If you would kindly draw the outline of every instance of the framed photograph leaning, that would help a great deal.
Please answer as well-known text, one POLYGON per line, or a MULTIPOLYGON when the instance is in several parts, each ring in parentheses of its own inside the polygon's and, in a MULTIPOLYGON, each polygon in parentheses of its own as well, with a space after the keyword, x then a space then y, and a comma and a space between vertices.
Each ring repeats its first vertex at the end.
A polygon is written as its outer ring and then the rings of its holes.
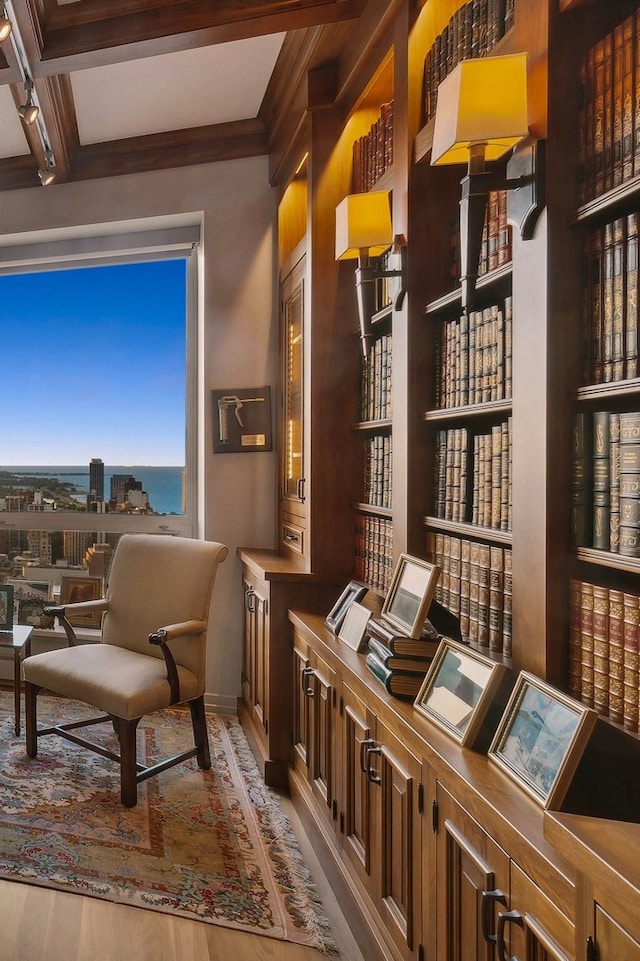
POLYGON ((461 744, 486 749, 491 741, 505 705, 512 685, 510 669, 504 664, 493 660, 477 651, 449 638, 443 638, 414 703, 416 708, 441 727, 461 744))
POLYGON ((366 629, 371 616, 371 611, 358 602, 354 601, 350 604, 338 633, 338 638, 354 650, 360 652, 367 646, 366 629))
POLYGON ((406 554, 401 554, 392 577, 391 583, 381 611, 381 618, 399 633, 414 638, 419 638, 422 634, 429 607, 434 594, 440 571, 438 566, 406 554))
POLYGON ((557 809, 563 800, 597 720, 596 712, 556 690, 533 675, 521 671, 489 750, 489 758, 500 767, 546 809, 557 809))
POLYGON ((368 588, 359 582, 352 580, 344 589, 336 601, 333 607, 325 619, 326 625, 337 635, 351 604, 361 600, 366 595, 368 588))

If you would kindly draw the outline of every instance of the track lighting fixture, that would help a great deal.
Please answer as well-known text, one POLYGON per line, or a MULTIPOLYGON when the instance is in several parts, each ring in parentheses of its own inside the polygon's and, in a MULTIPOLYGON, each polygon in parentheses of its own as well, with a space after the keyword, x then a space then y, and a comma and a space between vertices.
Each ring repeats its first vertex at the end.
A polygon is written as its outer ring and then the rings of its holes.
POLYGON ((10 20, 7 16, 5 11, 3 10, 2 16, 0 16, 0 43, 1 43, 8 39, 12 31, 12 24, 10 20))
POLYGON ((25 81, 26 102, 19 107, 18 113, 25 124, 32 125, 38 117, 39 113, 39 107, 33 101, 34 84, 28 77, 25 81))
POLYGON ((48 149, 45 153, 45 167, 38 169, 38 176, 43 186, 50 185, 55 179, 55 159, 52 151, 48 149))

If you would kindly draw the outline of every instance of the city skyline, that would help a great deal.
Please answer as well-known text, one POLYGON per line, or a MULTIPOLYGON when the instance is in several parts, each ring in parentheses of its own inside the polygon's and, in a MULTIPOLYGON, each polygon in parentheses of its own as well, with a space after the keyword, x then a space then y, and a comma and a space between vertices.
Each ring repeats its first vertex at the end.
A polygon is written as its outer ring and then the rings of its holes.
POLYGON ((186 312, 186 265, 182 259, 37 272, 0 276, 1 321, 4 366, 0 386, 0 399, 6 412, 12 409, 14 417, 6 418, 0 447, 3 466, 88 466, 92 457, 100 457, 104 463, 117 465, 180 466, 185 464, 186 312))

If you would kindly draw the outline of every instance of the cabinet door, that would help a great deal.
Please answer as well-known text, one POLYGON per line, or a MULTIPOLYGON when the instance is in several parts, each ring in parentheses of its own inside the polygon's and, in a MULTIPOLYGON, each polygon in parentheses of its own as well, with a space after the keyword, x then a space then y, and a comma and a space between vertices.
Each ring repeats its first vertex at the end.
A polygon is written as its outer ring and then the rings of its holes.
POLYGON ((335 788, 336 781, 335 762, 335 725, 334 718, 335 696, 335 673, 324 660, 311 650, 303 638, 296 634, 294 638, 293 743, 294 766, 308 784, 316 803, 316 812, 332 826, 337 812, 335 788))
POLYGON ((640 961, 640 942, 596 902, 594 906, 594 938, 598 961, 640 961))
POLYGON ((367 775, 368 765, 368 751, 375 747, 375 717, 351 689, 344 683, 341 703, 342 723, 341 727, 342 743, 342 809, 341 813, 342 849, 343 855, 351 865, 355 875, 368 892, 373 892, 372 863, 373 830, 371 803, 372 785, 367 775))
POLYGON ((282 364, 281 481, 281 526, 286 530, 282 534, 283 542, 287 547, 291 547, 291 540, 287 538, 288 518, 299 522, 305 519, 305 468, 304 445, 305 441, 304 420, 304 281, 305 259, 303 258, 283 281, 281 287, 281 352, 282 364))
POLYGON ((500 957, 508 951, 509 956, 525 961, 568 961, 574 955, 575 931, 574 925, 560 910, 513 861, 510 872, 510 911, 500 911, 498 919, 498 952, 500 957))
POLYGON ((509 860, 504 851, 489 837, 439 783, 436 789, 437 813, 436 863, 436 896, 437 910, 436 953, 439 961, 494 961, 497 938, 498 911, 508 909, 509 860))
POLYGON ((378 723, 378 757, 372 754, 369 778, 376 787, 374 798, 374 820, 376 836, 380 843, 379 854, 379 889, 380 909, 391 937, 404 956, 408 956, 413 952, 420 901, 420 857, 418 853, 422 851, 421 822, 418 812, 418 793, 421 780, 421 764, 391 732, 378 723))
POLYGON ((269 643, 268 598, 253 579, 244 578, 244 645, 243 668, 243 699, 254 720, 266 733, 268 729, 267 705, 268 701, 268 665, 269 643))

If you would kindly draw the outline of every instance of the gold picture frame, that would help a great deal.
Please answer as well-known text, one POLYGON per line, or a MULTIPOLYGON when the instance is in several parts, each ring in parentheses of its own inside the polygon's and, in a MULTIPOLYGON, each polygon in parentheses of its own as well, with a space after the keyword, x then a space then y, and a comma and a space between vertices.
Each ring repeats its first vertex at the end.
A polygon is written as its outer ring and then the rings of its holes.
POLYGON ((425 621, 435 590, 440 571, 437 565, 403 553, 399 557, 380 615, 381 619, 392 626, 400 634, 417 639, 423 634, 425 621))
POLYGON ((512 686, 512 673, 506 664, 494 660, 469 646, 449 638, 443 638, 414 703, 415 707, 462 745, 486 750, 494 734, 512 686))
POLYGON ((522 671, 519 675, 489 750, 489 758, 546 809, 557 809, 564 799, 597 720, 597 713, 579 702, 560 692, 530 673, 522 671))
MULTIPOLYGON (((102 597, 102 578, 88 577, 75 577, 70 576, 61 578, 60 605, 63 606, 86 601, 97 600, 102 597)), ((67 618, 70 625, 77 627, 100 628, 101 622, 101 612, 93 612, 69 614, 67 618)))

